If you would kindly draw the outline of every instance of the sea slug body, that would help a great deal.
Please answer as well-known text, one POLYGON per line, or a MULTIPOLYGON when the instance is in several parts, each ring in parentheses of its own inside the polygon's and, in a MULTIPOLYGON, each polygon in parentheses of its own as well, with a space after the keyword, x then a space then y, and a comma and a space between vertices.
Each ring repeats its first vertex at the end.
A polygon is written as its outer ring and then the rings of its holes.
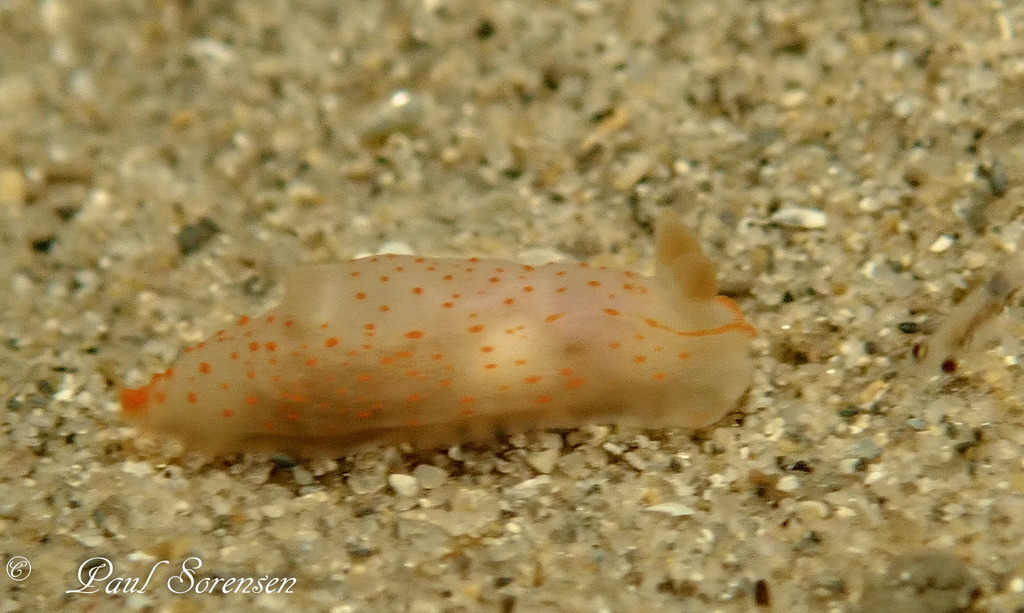
POLYGON ((653 277, 581 264, 550 264, 534 267, 496 259, 465 259, 380 255, 338 264, 301 268, 291 277, 283 302, 262 317, 242 316, 236 325, 187 350, 178 363, 145 386, 120 392, 124 417, 140 429, 176 437, 191 448, 209 453, 286 452, 312 457, 337 456, 367 445, 407 443, 420 447, 450 445, 523 430, 608 422, 649 427, 701 427, 715 422, 736 405, 748 387, 753 367, 747 352, 755 332, 729 298, 717 295, 716 275, 694 236, 672 212, 662 216, 656 243, 656 273, 653 277))

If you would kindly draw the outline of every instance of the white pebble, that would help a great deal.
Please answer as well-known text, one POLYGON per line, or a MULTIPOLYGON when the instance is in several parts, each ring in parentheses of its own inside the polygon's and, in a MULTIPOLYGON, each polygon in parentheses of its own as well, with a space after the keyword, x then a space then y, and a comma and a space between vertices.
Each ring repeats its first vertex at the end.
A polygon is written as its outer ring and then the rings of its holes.
POLYGON ((648 468, 648 463, 641 455, 634 451, 630 451, 623 455, 623 458, 635 471, 642 472, 648 468))
POLYGON ((674 517, 689 516, 693 515, 697 511, 690 506, 680 503, 662 503, 645 508, 648 511, 663 513, 674 517))
POLYGON ((549 475, 542 475, 522 482, 509 488, 507 492, 510 498, 526 499, 531 498, 538 494, 541 487, 549 484, 553 481, 549 475))
POLYGON ((858 458, 848 458, 840 461, 839 464, 840 472, 843 474, 854 474, 858 469, 862 461, 858 458))
POLYGON ((822 210, 808 207, 788 206, 784 206, 771 215, 771 221, 784 226, 806 229, 820 229, 828 226, 828 215, 822 210))
POLYGON ((311 462, 310 467, 314 476, 321 476, 337 469, 338 465, 336 461, 331 459, 319 459, 311 462))
POLYGON ((800 488, 800 484, 799 479, 794 475, 787 475, 780 478, 775 486, 779 491, 786 492, 792 492, 800 488))
POLYGON ((948 250, 954 243, 953 237, 943 234, 938 237, 929 247, 929 251, 933 253, 942 253, 948 250))
POLYGON ((301 466, 296 466, 292 468, 293 477, 297 485, 304 486, 312 484, 314 480, 312 472, 301 466))
POLYGON ((625 448, 620 445, 610 442, 605 443, 601 446, 605 451, 611 455, 616 457, 621 456, 625 452, 625 448))
POLYGON ((827 505, 821 501, 810 500, 806 501, 801 501, 797 506, 797 512, 801 518, 805 520, 820 519, 825 519, 828 515, 829 510, 827 505))
POLYGON ((154 471, 151 465, 146 462, 137 462, 127 461, 122 464, 122 471, 127 474, 141 477, 151 475, 154 471))
POLYGON ((398 495, 406 497, 413 497, 419 492, 420 486, 418 480, 414 477, 410 475, 396 473, 388 476, 388 484, 398 495))
POLYGON ((439 486, 444 482, 448 475, 444 470, 432 465, 422 464, 413 469, 413 475, 424 489, 433 489, 439 486))
POLYGON ((391 254, 400 255, 413 255, 416 253, 409 244, 401 241, 390 241, 381 245, 377 252, 377 255, 391 254))
POLYGON ((263 506, 261 509, 263 515, 270 519, 276 519, 281 517, 284 515, 285 511, 284 507, 280 504, 272 503, 263 506))
POLYGON ((539 473, 547 474, 551 472, 559 457, 559 449, 553 448, 531 454, 527 459, 527 463, 539 473))

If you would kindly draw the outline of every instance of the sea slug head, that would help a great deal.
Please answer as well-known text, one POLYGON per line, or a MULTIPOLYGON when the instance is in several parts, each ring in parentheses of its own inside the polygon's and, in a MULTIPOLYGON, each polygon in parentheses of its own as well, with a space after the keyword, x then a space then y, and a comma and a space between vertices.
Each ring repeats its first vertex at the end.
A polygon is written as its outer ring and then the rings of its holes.
POLYGON ((137 425, 153 420, 156 407, 165 396, 165 392, 160 383, 162 379, 173 377, 173 368, 168 371, 154 375, 149 383, 137 388, 123 388, 120 393, 120 401, 124 420, 137 425))

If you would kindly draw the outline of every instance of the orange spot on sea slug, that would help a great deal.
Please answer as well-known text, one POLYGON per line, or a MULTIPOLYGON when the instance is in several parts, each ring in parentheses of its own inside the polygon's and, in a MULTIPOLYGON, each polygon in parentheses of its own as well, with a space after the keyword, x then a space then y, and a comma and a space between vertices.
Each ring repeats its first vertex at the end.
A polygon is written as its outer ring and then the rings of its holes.
POLYGON ((149 402, 150 392, 150 386, 148 385, 143 387, 134 389, 122 389, 120 393, 120 401, 123 409, 130 415, 136 415, 144 413, 146 406, 149 402))

